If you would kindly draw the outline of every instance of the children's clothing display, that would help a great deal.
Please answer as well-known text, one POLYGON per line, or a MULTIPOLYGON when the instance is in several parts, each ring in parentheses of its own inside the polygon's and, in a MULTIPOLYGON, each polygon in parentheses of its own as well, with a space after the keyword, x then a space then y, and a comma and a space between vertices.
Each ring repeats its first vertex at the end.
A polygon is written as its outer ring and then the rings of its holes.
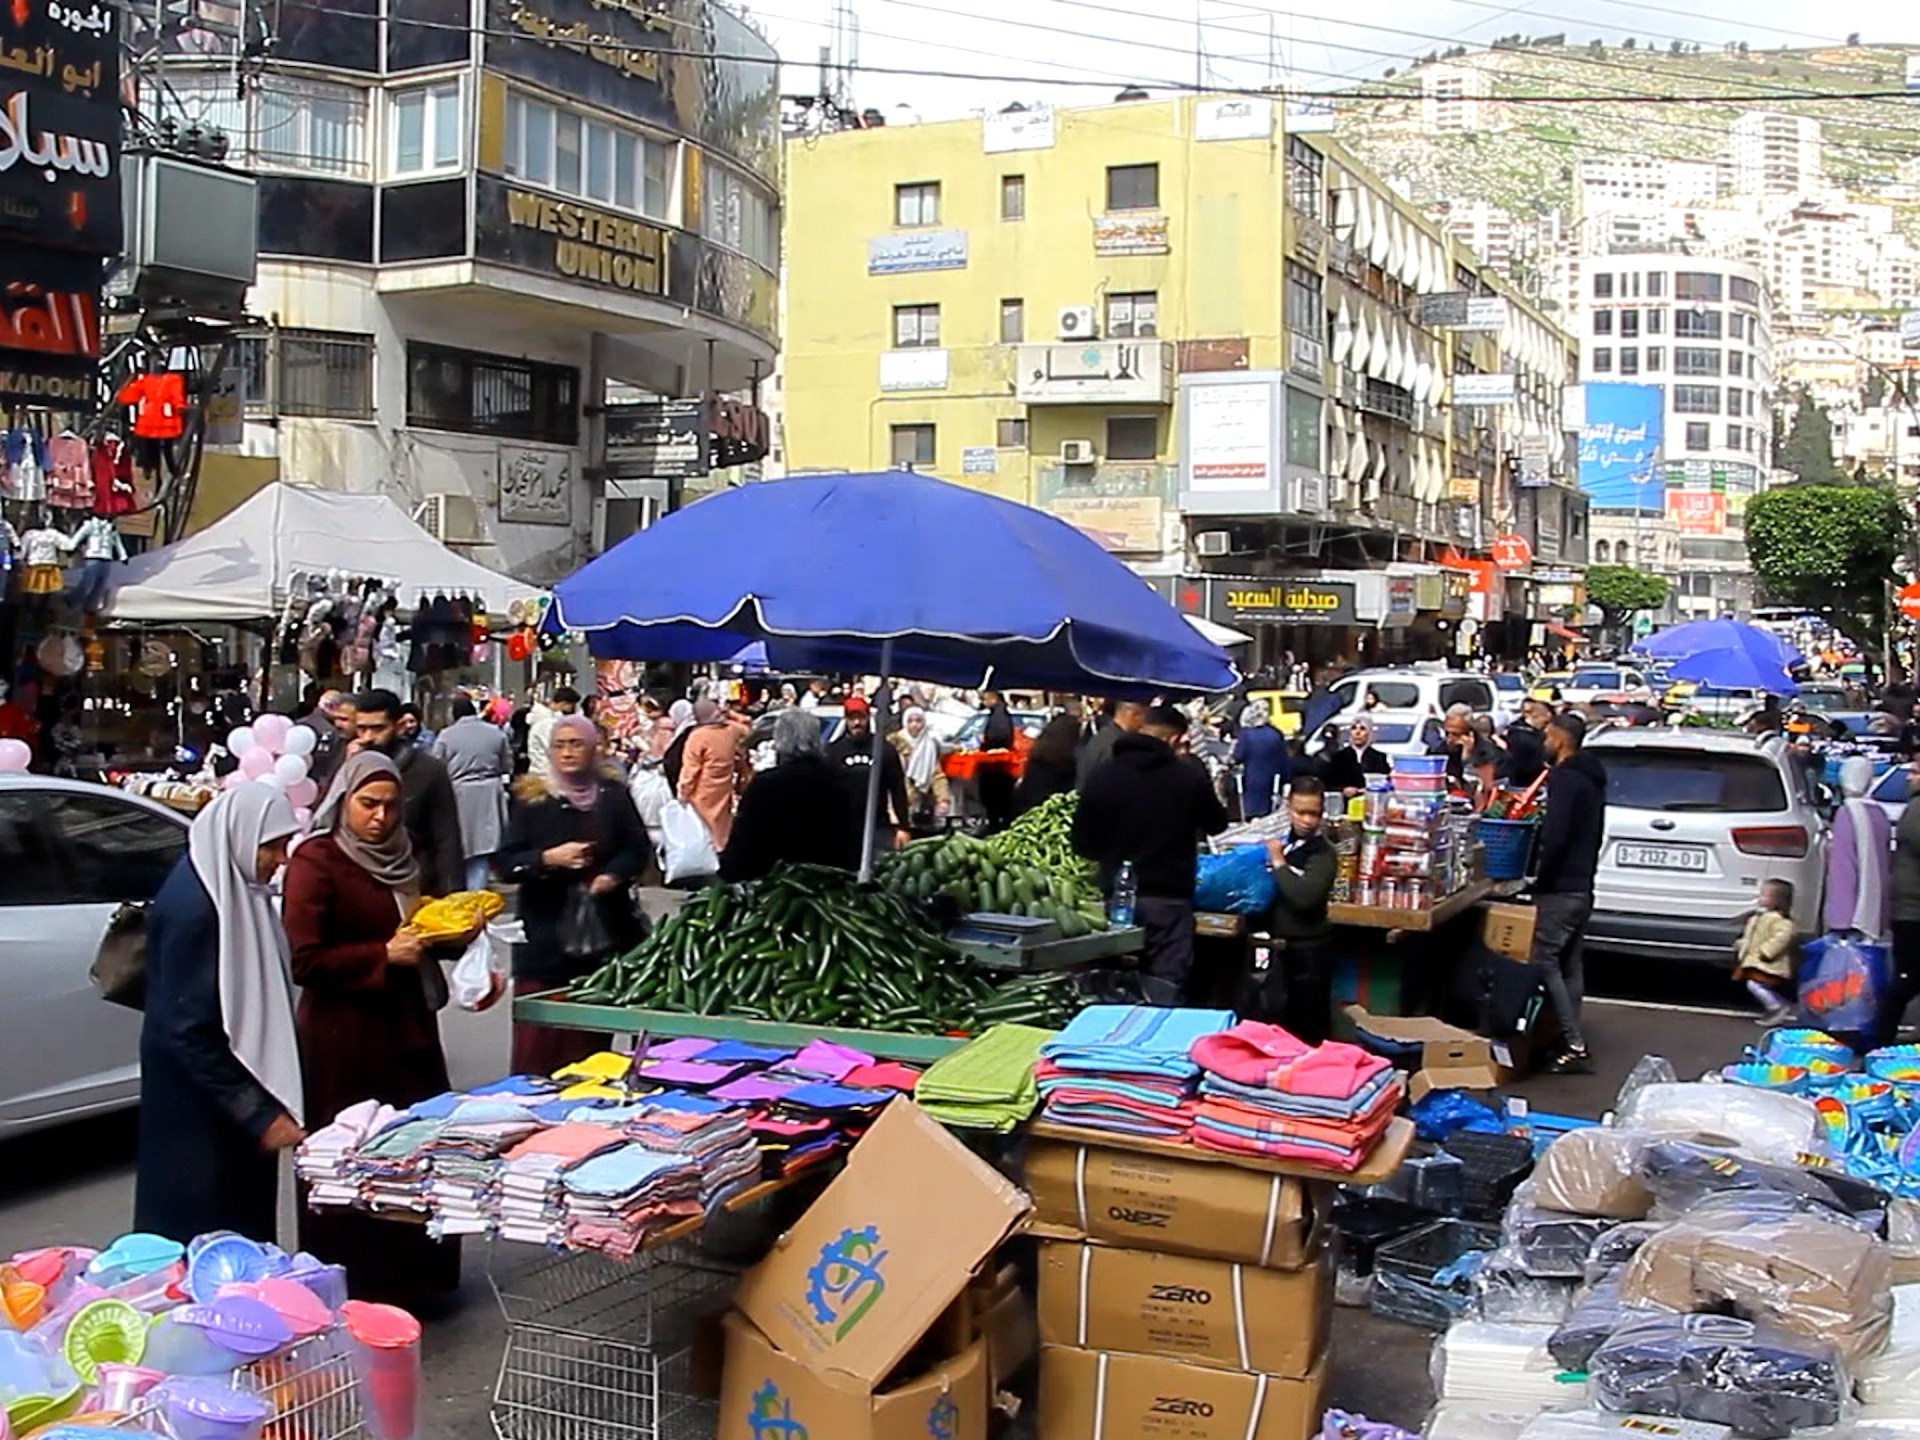
POLYGON ((182 375, 171 371, 138 376, 123 386, 116 396, 116 403, 136 408, 132 433, 141 440, 175 440, 184 433, 186 406, 185 380, 182 375))
POLYGON ((132 457, 129 447, 119 439, 110 437, 93 447, 89 457, 93 508, 96 514, 110 516, 126 514, 135 509, 136 501, 132 457))
POLYGON ((94 497, 91 457, 86 441, 69 429, 47 441, 47 500, 57 509, 92 510, 94 497))
POLYGON ((60 531, 44 527, 26 532, 20 539, 21 561, 25 568, 22 589, 26 595, 45 595, 58 593, 64 589, 62 562, 73 546, 69 537, 60 531))
POLYGON ((88 613, 98 613, 104 606, 110 588, 112 565, 127 560, 127 553, 119 532, 111 520, 97 515, 86 520, 71 538, 71 545, 81 556, 80 572, 72 589, 71 598, 88 613))
POLYGON ((10 523, 0 516, 0 590, 4 590, 4 582, 13 567, 16 552, 20 545, 20 537, 10 523))
POLYGON ((26 503, 44 503, 47 499, 46 471, 47 459, 45 440, 30 431, 16 428, 8 431, 0 439, 0 453, 5 459, 4 483, 0 487, 7 498, 26 503))

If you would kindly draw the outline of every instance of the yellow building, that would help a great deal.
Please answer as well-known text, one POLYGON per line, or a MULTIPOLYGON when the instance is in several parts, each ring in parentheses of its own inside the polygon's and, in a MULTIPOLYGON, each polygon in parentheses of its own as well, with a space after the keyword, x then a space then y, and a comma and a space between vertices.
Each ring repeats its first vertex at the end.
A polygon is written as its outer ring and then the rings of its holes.
MULTIPOLYGON (((1513 489, 1522 433, 1564 469, 1560 398, 1573 351, 1561 332, 1323 135, 1284 135, 1277 102, 1258 96, 1206 96, 1067 109, 1018 110, 957 121, 851 130, 789 141, 783 401, 785 467, 791 472, 913 467, 1061 514, 1148 575, 1318 575, 1479 555, 1520 516, 1513 489), (1421 315, 1425 296, 1493 303, 1502 320, 1469 332, 1465 313, 1421 315), (1335 561, 1327 540, 1352 540, 1335 561)), ((1411 626, 1415 607, 1395 602, 1384 585, 1363 586, 1317 615, 1210 613, 1232 624, 1411 626)))

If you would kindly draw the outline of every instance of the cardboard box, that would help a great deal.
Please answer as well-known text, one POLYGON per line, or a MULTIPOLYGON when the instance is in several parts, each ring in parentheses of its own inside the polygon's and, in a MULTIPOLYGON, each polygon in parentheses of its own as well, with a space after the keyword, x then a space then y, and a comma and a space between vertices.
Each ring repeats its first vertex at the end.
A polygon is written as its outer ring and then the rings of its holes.
POLYGON ((1207 1259, 1058 1241, 1041 1246, 1038 1314, 1041 1344, 1178 1359, 1203 1365, 1294 1378, 1309 1375, 1325 1348, 1332 1310, 1332 1267, 1325 1257, 1305 1269, 1285 1271, 1207 1259))
POLYGON ((989 1389, 996 1393, 1005 1387, 1007 1382, 1038 1355, 1038 1337, 1034 1312, 1020 1286, 1018 1269, 1010 1265, 1003 1267, 978 1289, 975 1300, 975 1328, 987 1347, 989 1389))
POLYGON ((846 1167, 764 1260, 745 1275, 735 1291, 735 1306, 773 1346, 806 1367, 850 1378, 872 1391, 941 1318, 1005 1238, 1022 1223, 1030 1207, 1024 1193, 967 1150, 909 1100, 893 1101, 852 1151, 846 1167))
POLYGON ((1511 1055, 1504 1045, 1430 1017, 1373 1016, 1361 1006, 1350 1006, 1345 1012, 1356 1028, 1376 1037, 1409 1046, 1420 1045, 1421 1062, 1408 1084, 1409 1099, 1416 1102, 1434 1089, 1490 1090, 1512 1078, 1511 1055))
POLYGON ((1289 1440, 1309 1440, 1320 1433, 1328 1365, 1324 1355, 1306 1378, 1290 1379, 1209 1368, 1170 1360, 1049 1346, 1042 1349, 1038 1440, 1289 1440))
POLYGON ((1488 902, 1483 909, 1482 941, 1490 950, 1513 959, 1524 961, 1530 958, 1537 912, 1533 906, 1502 902, 1488 902))
POLYGON ((1069 1144, 1034 1139, 1023 1172, 1036 1209, 1029 1230, 1043 1238, 1078 1240, 1233 1261, 1279 1269, 1295 1269, 1309 1262, 1317 1252, 1319 1219, 1311 1188, 1301 1180, 1201 1161, 1148 1155, 1094 1145, 1069 1144))
POLYGON ((783 1351, 739 1314, 726 1317, 726 1356, 716 1440, 905 1440, 986 1440, 990 1399, 986 1342, 977 1339, 955 1352, 877 1390, 846 1373, 811 1366, 783 1351))

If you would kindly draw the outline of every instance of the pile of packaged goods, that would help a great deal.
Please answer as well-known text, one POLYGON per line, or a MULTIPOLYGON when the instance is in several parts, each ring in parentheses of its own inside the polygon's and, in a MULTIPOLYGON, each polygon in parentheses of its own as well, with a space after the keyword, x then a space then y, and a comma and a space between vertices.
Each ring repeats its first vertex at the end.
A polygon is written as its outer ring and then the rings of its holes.
POLYGON ((1461 804, 1448 799, 1444 756, 1395 756, 1391 776, 1369 775, 1365 793, 1349 800, 1347 822, 1336 825, 1333 838, 1340 859, 1336 874, 1335 902, 1390 909, 1422 910, 1469 884, 1473 877, 1473 815, 1461 804))
MULTIPOLYGON (((1454 1128, 1384 1184, 1344 1194, 1333 1210, 1345 1300, 1364 1279, 1375 1312, 1440 1330, 1431 1364, 1438 1406, 1422 1431, 1425 1440, 1574 1440, 1619 1434, 1783 1440, 1800 1435, 1866 1440, 1920 1434, 1920 1229, 1920 1209, 1878 1159, 1852 1164, 1847 1153, 1889 1123, 1886 1095, 1847 1063, 1815 1098, 1721 1078, 1683 1084, 1658 1062, 1645 1063, 1628 1082, 1610 1123, 1506 1135, 1454 1128), (1495 1217, 1488 1214, 1489 1191, 1465 1182, 1471 1168, 1513 1164, 1485 1150, 1494 1140, 1538 1157, 1495 1217)), ((1779 1053, 1841 1065, 1831 1037, 1799 1030, 1770 1037, 1779 1053)), ((1471 1099, 1426 1108, 1434 1129, 1498 1119, 1471 1099)), ((1770 1062, 1749 1062, 1753 1079, 1798 1083, 1763 1070, 1770 1062)), ((1882 1070, 1915 1058, 1881 1055, 1882 1070)))
POLYGON ((0 1265, 0 1417, 0 1432, 56 1440, 90 1440, 106 1427, 164 1435, 176 1440, 255 1440, 287 1423, 287 1411, 316 1393, 337 1397, 328 1414, 341 1419, 339 1431, 315 1431, 316 1414, 302 1433, 321 1440, 363 1429, 374 1440, 412 1440, 421 1423, 421 1325, 412 1315, 395 1307, 348 1300, 345 1271, 303 1252, 293 1255, 226 1231, 179 1243, 151 1233, 124 1234, 103 1250, 64 1246, 21 1252, 0 1265))

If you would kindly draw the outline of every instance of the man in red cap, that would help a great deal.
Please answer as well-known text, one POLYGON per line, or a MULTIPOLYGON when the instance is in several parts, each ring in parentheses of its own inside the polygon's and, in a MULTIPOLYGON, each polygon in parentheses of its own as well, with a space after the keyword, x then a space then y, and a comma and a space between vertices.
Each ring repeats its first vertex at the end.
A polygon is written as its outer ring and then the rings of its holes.
MULTIPOLYGON (((867 796, 874 755, 871 709, 869 702, 856 692, 845 701, 843 733, 828 746, 828 761, 846 780, 854 799, 852 814, 863 819, 867 814, 867 796)), ((882 743, 880 747, 880 786, 873 813, 879 849, 887 848, 890 830, 893 843, 906 843, 910 811, 903 764, 894 745, 882 743)))

